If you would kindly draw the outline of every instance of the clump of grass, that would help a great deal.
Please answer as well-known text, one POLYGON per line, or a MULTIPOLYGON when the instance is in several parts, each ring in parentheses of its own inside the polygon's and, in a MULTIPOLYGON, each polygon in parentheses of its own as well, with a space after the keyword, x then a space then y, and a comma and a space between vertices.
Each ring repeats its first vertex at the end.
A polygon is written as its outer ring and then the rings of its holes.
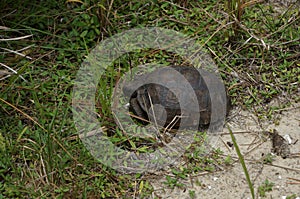
POLYGON ((196 198, 196 194, 194 190, 189 190, 189 195, 191 199, 195 199, 196 198))
POLYGON ((169 187, 173 189, 173 188, 178 187, 184 187, 184 184, 179 182, 178 178, 174 177, 171 177, 167 175, 166 177, 166 181, 163 183, 165 184, 169 187))
POLYGON ((297 197, 297 195, 296 194, 292 194, 292 195, 286 197, 286 199, 296 199, 297 197))
POLYGON ((205 133, 199 132, 194 134, 194 142, 188 147, 187 152, 183 155, 183 159, 185 163, 183 166, 176 167, 171 170, 172 176, 167 176, 164 184, 168 185, 171 188, 177 187, 181 188, 185 186, 185 184, 181 182, 188 177, 196 176, 200 173, 211 173, 222 170, 222 168, 231 166, 232 160, 229 156, 224 157, 223 152, 219 149, 215 149, 211 148, 208 152, 207 145, 207 137, 205 133))
POLYGON ((274 157, 276 157, 270 153, 269 153, 265 155, 263 161, 264 163, 269 164, 273 162, 274 161, 274 157))
POLYGON ((274 183, 270 182, 267 178, 263 183, 263 184, 258 187, 258 192, 260 197, 266 197, 266 192, 268 192, 272 191, 272 189, 274 185, 274 183))

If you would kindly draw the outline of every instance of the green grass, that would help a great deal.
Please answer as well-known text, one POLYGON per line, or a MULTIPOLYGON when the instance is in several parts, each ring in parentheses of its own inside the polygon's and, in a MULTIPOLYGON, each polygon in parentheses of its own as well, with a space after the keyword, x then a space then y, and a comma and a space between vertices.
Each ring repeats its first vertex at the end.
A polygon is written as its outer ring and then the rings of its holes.
POLYGON ((244 157, 241 153, 235 137, 233 134, 232 130, 228 127, 228 129, 230 133, 231 139, 233 143, 233 145, 239 158, 239 160, 243 169, 246 179, 249 188, 251 193, 252 199, 255 199, 254 189, 252 181, 251 181, 249 173, 245 162, 244 157))
POLYGON ((263 184, 258 187, 258 192, 260 197, 266 197, 266 192, 268 192, 272 191, 274 185, 275 184, 271 182, 267 179, 266 179, 263 184))
MULTIPOLYGON (((147 198, 153 190, 145 175, 122 175, 96 161, 85 148, 78 136, 74 125, 71 104, 72 90, 76 73, 85 57, 91 49, 104 39, 122 31, 137 27, 151 27, 156 26, 175 30, 193 37, 207 48, 218 65, 222 76, 229 91, 233 104, 245 108, 258 107, 256 111, 260 119, 272 120, 279 109, 284 108, 292 100, 299 101, 298 91, 300 78, 299 45, 299 10, 292 7, 283 14, 276 13, 273 8, 265 4, 259 4, 245 7, 239 20, 243 26, 235 25, 235 29, 230 25, 224 25, 234 19, 223 12, 229 5, 213 0, 203 2, 189 1, 180 4, 167 1, 147 1, 147 7, 143 1, 133 0, 98 1, 88 0, 78 3, 62 1, 45 1, 41 4, 26 0, 24 1, 1 1, 0 26, 11 28, 7 30, 0 29, 1 38, 14 38, 32 34, 33 36, 25 39, 10 41, 0 41, 0 47, 15 50, 26 49, 20 51, 33 59, 24 58, 0 49, 0 62, 18 71, 18 75, 14 75, 0 81, 0 198, 99 198, 116 197, 129 198, 136 197, 147 198), (269 105, 270 100, 282 96, 287 100, 278 107, 269 105), (27 81, 22 80, 19 75, 23 76, 27 81)), ((107 71, 99 83, 96 108, 103 125, 113 132, 119 131, 113 119, 110 108, 111 93, 116 82, 125 71, 142 63, 154 62, 165 64, 182 63, 182 59, 173 54, 153 49, 146 49, 142 51, 130 53, 119 58, 107 71)), ((174 168, 172 173, 175 177, 166 178, 168 184, 172 187, 180 185, 180 179, 188 174, 206 171, 215 171, 215 164, 230 165, 230 157, 221 158, 222 152, 216 150, 206 156, 202 156, 202 148, 194 143, 183 157, 188 163, 185 168, 174 168)), ((128 144, 122 134, 116 136, 116 142, 128 144)), ((5 69, 0 65, 0 71, 5 69)), ((191 198, 195 194, 191 191, 191 198)), ((196 139, 195 143, 202 142, 196 139)))

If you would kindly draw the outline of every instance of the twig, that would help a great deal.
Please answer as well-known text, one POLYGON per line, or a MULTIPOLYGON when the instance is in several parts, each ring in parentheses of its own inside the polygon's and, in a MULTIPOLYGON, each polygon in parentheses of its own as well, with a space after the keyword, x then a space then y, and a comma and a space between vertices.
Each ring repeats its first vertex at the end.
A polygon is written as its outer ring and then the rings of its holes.
MULTIPOLYGON (((22 53, 18 52, 18 51, 22 51, 20 50, 17 51, 13 50, 9 49, 0 47, 0 49, 13 53, 17 54, 18 55, 29 59, 32 60, 32 58, 22 53)), ((26 48, 27 50, 27 47, 26 48)))
POLYGON ((22 114, 27 118, 33 122, 46 132, 48 131, 41 125, 30 116, 15 106, 1 98, 0 97, 0 101, 1 101, 10 106, 22 114))
MULTIPOLYGON (((15 74, 18 74, 18 72, 6 65, 0 62, 0 65, 4 66, 5 68, 11 71, 15 74)), ((27 82, 27 80, 26 80, 20 75, 19 75, 21 79, 27 82)))
POLYGON ((270 163, 266 163, 265 165, 273 166, 276 167, 289 170, 293 171, 300 172, 300 169, 296 169, 283 166, 279 165, 275 165, 270 163))
POLYGON ((296 179, 294 178, 288 177, 289 180, 297 181, 295 182, 287 182, 287 184, 290 184, 292 185, 295 184, 293 185, 298 184, 296 185, 300 184, 300 179, 296 179))
POLYGON ((20 37, 12 38, 4 39, 0 39, 0 41, 13 41, 20 40, 33 36, 32 34, 30 35, 28 35, 20 37))

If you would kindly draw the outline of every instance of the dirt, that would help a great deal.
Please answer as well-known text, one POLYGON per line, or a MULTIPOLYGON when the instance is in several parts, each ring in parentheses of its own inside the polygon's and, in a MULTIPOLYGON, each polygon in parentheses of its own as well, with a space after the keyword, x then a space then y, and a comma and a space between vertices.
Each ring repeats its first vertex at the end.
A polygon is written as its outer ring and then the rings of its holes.
MULTIPOLYGON (((264 198, 283 199, 294 194, 300 199, 300 103, 295 103, 291 106, 281 111, 275 116, 279 118, 277 126, 272 122, 258 122, 258 118, 250 112, 236 109, 232 111, 230 115, 232 121, 228 122, 236 138, 237 142, 244 157, 250 177, 254 187, 256 198, 261 198, 258 193, 258 187, 263 184, 266 180, 275 184, 271 191, 267 192, 264 198), (274 158, 270 165, 262 163, 266 155, 272 153, 273 143, 270 134, 264 132, 269 131, 272 133, 273 129, 276 129, 279 135, 283 137, 289 135, 291 144, 288 144, 290 152, 289 156, 285 159, 278 155, 273 154, 274 158)), ((234 147, 227 144, 232 142, 227 130, 224 128, 223 132, 215 146, 219 146, 224 151, 225 155, 230 154, 236 162, 229 168, 225 168, 219 172, 207 173, 199 174, 199 176, 191 177, 180 182, 184 184, 184 188, 178 188, 170 189, 164 182, 166 181, 165 177, 158 179, 153 179, 152 182, 154 189, 153 197, 164 198, 191 198, 189 192, 192 191, 196 194, 194 198, 207 198, 211 199, 218 198, 251 198, 250 190, 247 183, 242 167, 238 160, 234 147)))

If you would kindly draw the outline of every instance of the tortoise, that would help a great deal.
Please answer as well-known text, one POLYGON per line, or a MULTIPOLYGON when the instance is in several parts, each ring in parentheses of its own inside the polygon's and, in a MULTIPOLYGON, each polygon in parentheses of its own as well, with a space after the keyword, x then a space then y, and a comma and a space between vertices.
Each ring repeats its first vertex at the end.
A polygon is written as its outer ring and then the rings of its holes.
POLYGON ((124 94, 129 100, 129 111, 133 113, 137 121, 141 124, 145 125, 150 121, 159 126, 175 129, 184 128, 202 130, 206 128, 211 124, 216 127, 223 121, 229 110, 229 102, 224 86, 221 81, 216 75, 203 69, 199 69, 189 66, 172 66, 168 67, 162 67, 157 69, 150 73, 137 76, 131 81, 126 83, 122 90, 124 94), (212 105, 217 108, 212 110, 212 105))

